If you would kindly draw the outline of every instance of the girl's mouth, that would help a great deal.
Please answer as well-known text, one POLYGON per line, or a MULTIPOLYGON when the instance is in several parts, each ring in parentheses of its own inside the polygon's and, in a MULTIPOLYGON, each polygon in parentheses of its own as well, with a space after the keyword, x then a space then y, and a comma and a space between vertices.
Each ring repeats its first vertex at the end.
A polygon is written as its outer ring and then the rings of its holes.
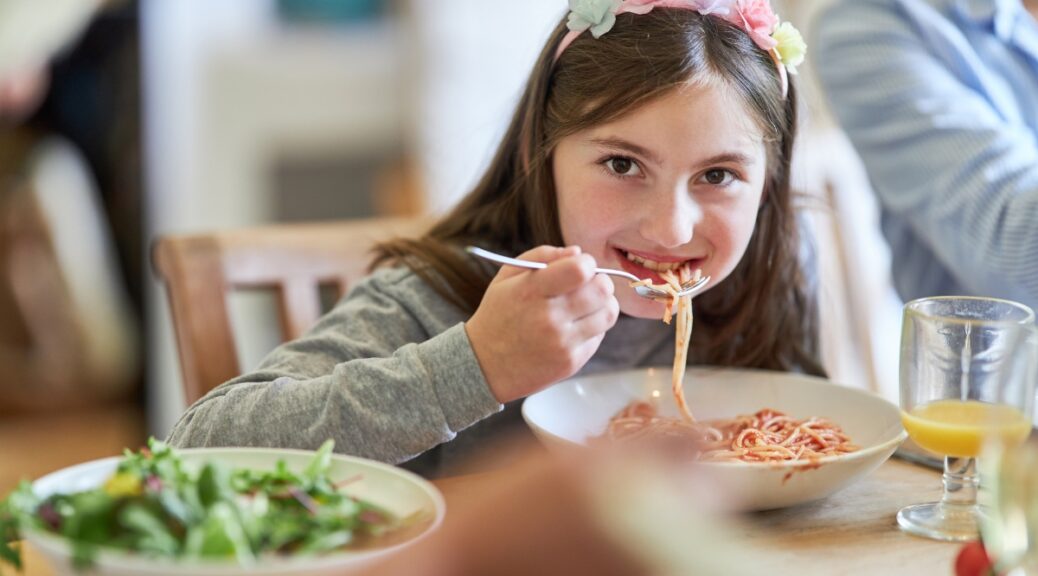
POLYGON ((618 260, 622 268, 640 278, 649 278, 654 283, 664 283, 660 273, 670 270, 676 271, 687 264, 691 273, 701 266, 702 258, 682 260, 682 259, 669 258, 656 260, 643 255, 636 254, 617 248, 613 248, 619 256, 618 260))

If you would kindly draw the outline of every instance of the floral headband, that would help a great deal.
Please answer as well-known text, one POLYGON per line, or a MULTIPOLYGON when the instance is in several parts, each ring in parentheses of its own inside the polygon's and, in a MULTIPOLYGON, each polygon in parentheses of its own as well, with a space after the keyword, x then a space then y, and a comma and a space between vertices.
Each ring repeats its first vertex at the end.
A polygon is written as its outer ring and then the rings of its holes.
POLYGON ((615 23, 617 15, 622 13, 645 14, 656 8, 677 8, 693 10, 702 15, 714 15, 746 31, 758 47, 767 52, 776 64, 782 84, 782 94, 784 99, 788 91, 788 80, 787 73, 796 74, 796 67, 803 62, 806 51, 806 45, 799 31, 790 22, 780 22, 767 0, 568 0, 570 10, 567 25, 570 31, 561 41, 555 55, 556 61, 568 46, 584 31, 590 29, 592 36, 598 38, 610 30, 615 23))

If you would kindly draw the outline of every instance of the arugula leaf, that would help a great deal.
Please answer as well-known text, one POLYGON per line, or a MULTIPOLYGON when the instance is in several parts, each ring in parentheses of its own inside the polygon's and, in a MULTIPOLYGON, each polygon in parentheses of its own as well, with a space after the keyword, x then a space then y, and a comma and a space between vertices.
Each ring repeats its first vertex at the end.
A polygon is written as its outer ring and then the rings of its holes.
POLYGON ((354 531, 344 529, 321 533, 314 533, 306 537, 297 551, 300 554, 315 554, 330 551, 341 548, 352 542, 354 531))
POLYGON ((30 482, 22 481, 4 500, 0 501, 0 569, 5 563, 20 571, 23 567, 20 550, 21 531, 26 524, 38 524, 31 517, 39 505, 39 500, 32 491, 30 482))
POLYGON ((199 500, 204 508, 209 508, 217 503, 229 501, 233 499, 234 492, 231 485, 231 474, 225 467, 215 462, 207 462, 201 470, 197 484, 199 500))
POLYGON ((187 556, 197 558, 235 558, 239 564, 252 564, 255 558, 233 506, 225 502, 218 502, 210 509, 210 513, 200 525, 191 528, 188 533, 186 547, 187 556))
POLYGON ((331 461, 331 454, 334 447, 334 440, 330 439, 324 442, 302 474, 302 480, 312 485, 320 478, 325 477, 330 469, 331 461))
POLYGON ((133 534, 133 549, 159 556, 173 557, 179 553, 181 546, 163 520, 160 515, 140 504, 130 504, 119 513, 119 524, 133 534))
MULTIPOLYGON (((23 570, 19 545, 13 542, 8 542, 0 542, 0 567, 2 567, 5 562, 19 571, 23 570)), ((0 568, 0 574, 3 574, 3 570, 0 568)))

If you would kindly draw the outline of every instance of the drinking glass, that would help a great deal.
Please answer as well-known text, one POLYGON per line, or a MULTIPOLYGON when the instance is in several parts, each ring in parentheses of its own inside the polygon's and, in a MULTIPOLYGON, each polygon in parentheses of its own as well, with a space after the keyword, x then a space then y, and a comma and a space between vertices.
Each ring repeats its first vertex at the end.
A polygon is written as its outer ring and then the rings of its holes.
POLYGON ((988 498, 986 512, 981 518, 981 531, 985 547, 994 564, 995 573, 1013 576, 1038 575, 1038 480, 1038 438, 1033 438, 1024 444, 1008 447, 997 444, 985 446, 981 459, 981 469, 988 498))
POLYGON ((905 507, 898 512, 897 520, 903 531, 940 540, 959 541, 973 540, 978 537, 978 523, 976 458, 986 443, 996 439, 1001 445, 1010 446, 1022 442, 1030 432, 1035 390, 1035 368, 1038 358, 1033 311, 1025 305, 1006 300, 968 297, 932 297, 909 302, 904 306, 900 364, 900 400, 903 424, 910 437, 921 447, 944 457, 943 496, 940 501, 905 507))

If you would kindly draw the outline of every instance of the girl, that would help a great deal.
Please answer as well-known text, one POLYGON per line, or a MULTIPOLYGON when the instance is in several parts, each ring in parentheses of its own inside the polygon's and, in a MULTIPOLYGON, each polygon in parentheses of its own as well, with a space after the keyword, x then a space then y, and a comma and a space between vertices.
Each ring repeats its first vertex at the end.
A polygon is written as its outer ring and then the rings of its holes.
POLYGON ((570 0, 571 14, 554 31, 539 58, 499 150, 476 188, 422 239, 393 241, 378 248, 374 272, 301 339, 278 347, 255 371, 221 385, 191 407, 176 425, 169 440, 177 446, 242 445, 314 448, 330 437, 342 452, 398 463, 426 452, 410 466, 432 476, 450 468, 474 443, 521 426, 515 401, 575 374, 672 363, 674 330, 660 321, 664 305, 638 296, 625 282, 592 273, 595 266, 620 268, 662 284, 659 272, 687 264, 712 278, 712 289, 695 300, 696 322, 689 363, 819 372, 815 316, 797 257, 800 244, 790 196, 789 173, 796 123, 796 91, 785 75, 804 54, 799 35, 788 23, 780 24, 765 0, 570 0), (498 269, 463 252, 469 243, 549 264, 543 270, 498 269))

